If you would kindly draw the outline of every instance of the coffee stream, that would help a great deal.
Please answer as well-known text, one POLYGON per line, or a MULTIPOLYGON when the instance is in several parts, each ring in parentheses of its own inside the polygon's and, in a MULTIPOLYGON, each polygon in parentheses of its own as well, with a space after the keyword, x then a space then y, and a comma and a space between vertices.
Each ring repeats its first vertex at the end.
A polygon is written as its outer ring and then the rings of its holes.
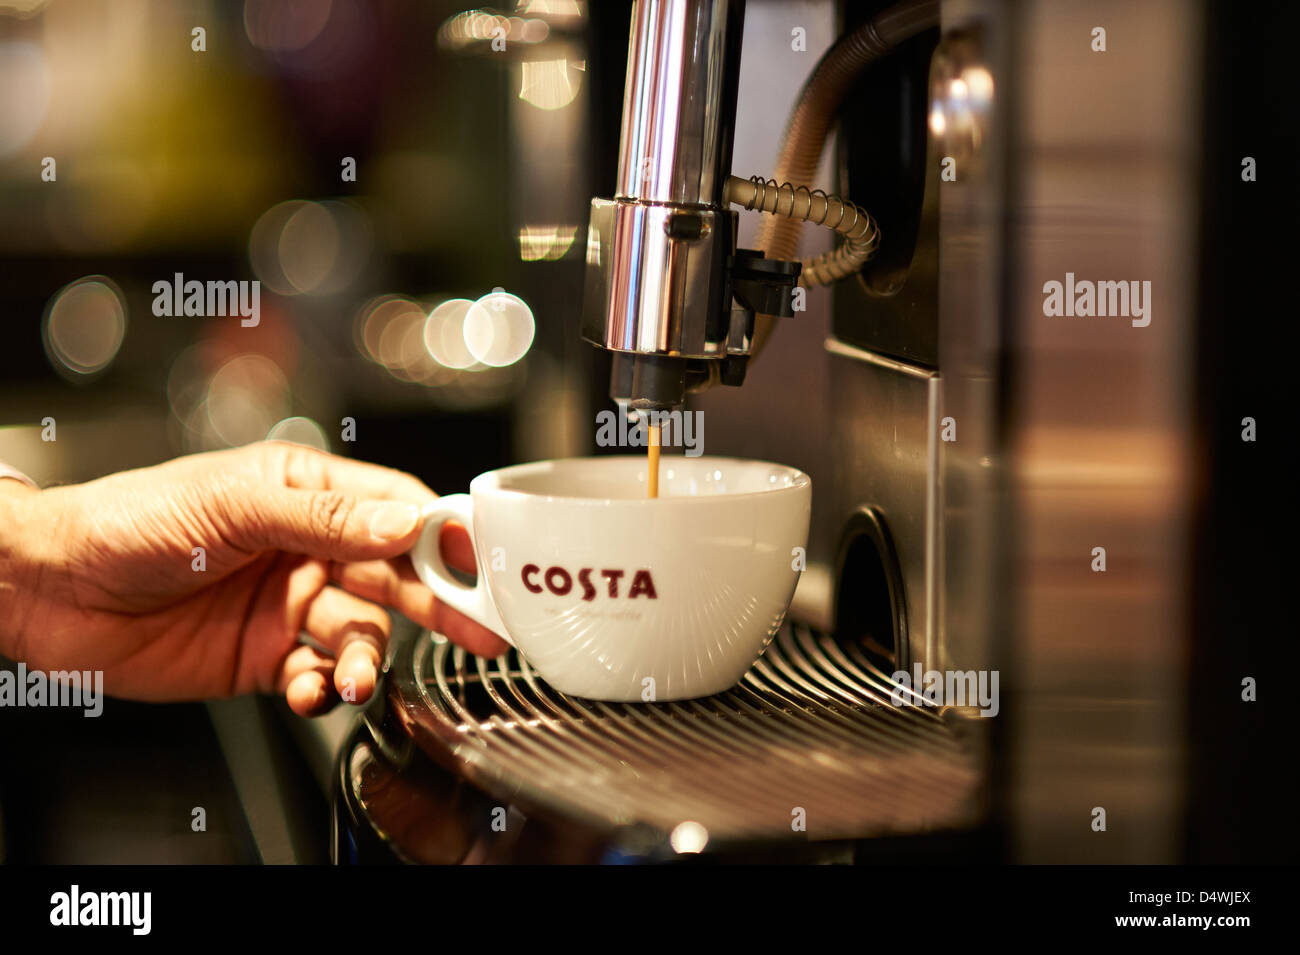
POLYGON ((660 425, 650 424, 648 428, 649 439, 648 444, 648 498, 658 498, 660 446, 660 425))

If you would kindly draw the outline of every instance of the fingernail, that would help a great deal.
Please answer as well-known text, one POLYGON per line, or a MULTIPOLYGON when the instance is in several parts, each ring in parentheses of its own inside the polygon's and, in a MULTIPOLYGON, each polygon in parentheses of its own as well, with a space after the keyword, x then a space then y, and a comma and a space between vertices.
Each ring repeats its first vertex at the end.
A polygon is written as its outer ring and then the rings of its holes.
POLYGON ((372 629, 365 629, 349 628, 339 642, 338 657, 339 664, 343 663, 344 659, 350 652, 361 653, 372 665, 376 666, 383 660, 383 645, 372 629), (355 651, 351 650, 354 645, 360 645, 360 650, 355 651))
POLYGON ((350 644, 340 654, 335 673, 335 685, 341 696, 345 701, 358 704, 368 701, 373 694, 378 677, 380 658, 379 652, 368 640, 359 639, 355 642, 359 649, 353 650, 350 644))
POLYGON ((374 510, 369 522, 369 529, 373 538, 386 541, 404 538, 415 528, 420 519, 420 509, 414 505, 392 502, 386 502, 374 505, 374 510))

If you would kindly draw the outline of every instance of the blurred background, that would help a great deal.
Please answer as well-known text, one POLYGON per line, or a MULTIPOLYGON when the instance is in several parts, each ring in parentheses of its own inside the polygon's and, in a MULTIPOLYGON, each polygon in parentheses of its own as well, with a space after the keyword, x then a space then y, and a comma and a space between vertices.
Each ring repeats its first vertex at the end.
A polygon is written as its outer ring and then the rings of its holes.
MULTIPOLYGON (((0 175, 3 179, 0 297, 14 334, 0 358, 0 457, 42 482, 78 480, 187 453, 279 436, 409 470, 440 491, 462 489, 474 474, 515 461, 592 453, 595 412, 607 402, 597 352, 578 338, 584 244, 590 196, 612 194, 626 45, 611 39, 589 46, 589 36, 624 37, 630 3, 530 0, 499 18, 448 3, 295 0, 236 3, 5 2, 0 18, 0 175), (186 280, 260 280, 261 322, 245 328, 237 318, 155 317, 152 284, 178 273, 186 280), (40 422, 56 419, 59 442, 40 442, 40 422), (505 50, 492 49, 493 29, 506 24, 505 50), (206 53, 193 50, 195 27, 204 29, 206 53), (53 159, 55 182, 42 180, 45 157, 53 159)), ((763 66, 762 44, 807 68, 831 38, 831 4, 793 4, 808 21, 810 53, 792 53, 785 30, 764 29, 764 3, 752 4, 746 82, 769 106, 738 118, 736 168, 768 168, 797 85, 763 66)), ((765 454, 813 471, 824 440, 802 428, 744 427, 744 419, 787 404, 731 406, 724 402, 708 416, 708 453, 765 454)), ((825 375, 817 368, 828 293, 816 292, 803 334, 787 338, 813 364, 785 363, 768 376, 782 389, 824 404, 825 375)))
POLYGON ((80 479, 177 455, 279 436, 412 470, 438 489, 461 489, 471 475, 511 460, 579 452, 589 441, 587 356, 572 333, 579 272, 574 240, 586 206, 591 101, 578 3, 534 3, 509 22, 508 52, 490 56, 488 19, 459 16, 455 4, 251 1, 240 3, 43 3, 8 5, 0 63, 6 102, 0 145, 4 184, 4 306, 17 335, 3 357, 5 429, 0 455, 44 482, 80 479), (261 323, 243 328, 238 318, 154 317, 152 283, 176 273, 198 280, 261 280, 261 323), (471 354, 463 332, 470 303, 503 292, 499 341, 471 354), (59 442, 44 447, 29 428, 48 415, 58 420, 59 442), (30 174, 47 155, 57 161, 57 183, 30 174), (195 27, 204 29, 206 53, 193 50, 195 27))

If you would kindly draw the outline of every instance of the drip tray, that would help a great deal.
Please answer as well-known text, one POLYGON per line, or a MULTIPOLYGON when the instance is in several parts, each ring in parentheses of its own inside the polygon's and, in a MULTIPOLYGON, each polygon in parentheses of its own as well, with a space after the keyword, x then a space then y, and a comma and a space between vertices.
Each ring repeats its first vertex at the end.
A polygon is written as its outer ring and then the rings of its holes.
POLYGON ((513 651, 495 661, 475 657, 437 637, 422 633, 395 656, 389 675, 390 699, 403 725, 429 757, 464 776, 492 796, 520 807, 603 830, 629 829, 678 852, 719 849, 788 840, 838 840, 966 827, 975 820, 982 757, 972 721, 940 710, 891 705, 888 665, 861 646, 788 622, 738 687, 714 697, 670 703, 614 704, 571 698, 552 689, 513 651))

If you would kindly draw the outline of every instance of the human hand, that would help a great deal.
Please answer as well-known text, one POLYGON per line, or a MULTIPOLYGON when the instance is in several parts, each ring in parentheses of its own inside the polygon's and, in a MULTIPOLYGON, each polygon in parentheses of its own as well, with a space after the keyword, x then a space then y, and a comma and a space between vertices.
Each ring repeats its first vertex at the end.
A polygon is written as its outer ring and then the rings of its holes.
MULTIPOLYGON (((253 692, 284 693, 292 710, 306 716, 324 713, 340 699, 361 703, 372 695, 391 625, 384 604, 479 655, 498 656, 507 646, 499 637, 437 601, 416 576, 406 554, 420 533, 420 508, 437 495, 409 474, 281 442, 266 442, 241 448, 184 457, 150 468, 118 473, 85 484, 34 490, 14 480, 0 480, 0 651, 38 670, 102 670, 106 693, 141 700, 201 699, 253 692), (299 641, 304 630, 320 649, 299 641)), ((476 564, 466 531, 448 524, 439 539, 444 561, 471 574, 476 564)))

